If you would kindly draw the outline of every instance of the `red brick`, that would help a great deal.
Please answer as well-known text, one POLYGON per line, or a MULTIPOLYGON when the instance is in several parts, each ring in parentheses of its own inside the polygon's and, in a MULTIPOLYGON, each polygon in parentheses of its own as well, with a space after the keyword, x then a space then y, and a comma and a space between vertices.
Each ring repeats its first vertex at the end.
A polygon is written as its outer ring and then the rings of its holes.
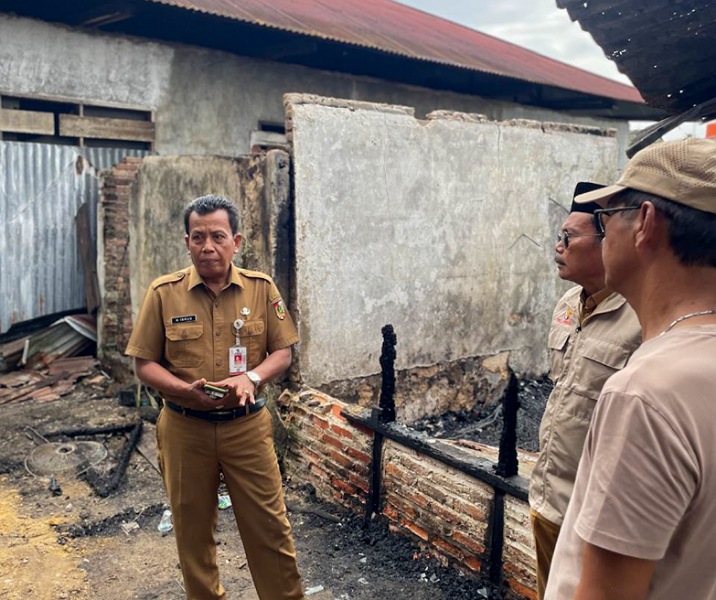
POLYGON ((343 450, 343 443, 339 440, 328 434, 321 435, 321 441, 331 445, 339 449, 343 450))
POLYGON ((423 495, 419 493, 415 493, 412 489, 407 489, 403 491, 405 496, 410 502, 423 509, 432 510, 433 503, 432 503, 423 495))
POLYGON ((522 598, 526 600, 537 600, 537 594, 536 590, 529 587, 511 578, 506 578, 505 582, 506 582, 510 589, 515 594, 510 594, 511 596, 516 597, 522 598))
POLYGON ((300 453, 304 458, 308 459, 308 462, 317 463, 321 462, 321 456, 309 449, 304 446, 300 451, 300 453))
POLYGON ((366 465, 370 464, 372 459, 369 455, 356 449, 351 447, 347 447, 345 451, 349 455, 354 458, 366 465))
POLYGON ((321 418, 314 414, 313 413, 310 417, 310 421, 320 428, 325 430, 329 428, 329 424, 326 420, 321 418))
POLYGON ((485 555, 485 548, 483 544, 476 540, 459 532, 455 531, 452 535, 452 539, 459 545, 478 556, 485 555))
POLYGON ((433 513, 448 523, 453 524, 459 523, 461 520, 459 515, 453 511, 438 503, 432 503, 432 509, 433 513))
POLYGON ((349 483, 341 479, 333 478, 331 481, 332 486, 336 488, 341 490, 347 494, 352 496, 356 494, 356 488, 349 483))
POLYGON ((399 522, 399 516, 397 510, 390 504, 386 504, 383 508, 383 516, 395 522, 399 522))
POLYGON ((466 566, 471 570, 478 573, 482 571, 482 564, 481 560, 476 557, 470 556, 466 556, 462 562, 466 566))
POLYGON ((328 448, 328 455, 336 462, 340 465, 344 467, 353 467, 353 463, 351 459, 331 448, 328 448))
POLYGON ((404 517, 411 521, 415 521, 418 515, 415 509, 407 503, 402 501, 399 497, 395 496, 391 496, 391 502, 398 512, 404 517))
POLYGON ((344 421, 346 420, 341 414, 344 408, 344 406, 340 404, 333 404, 331 409, 334 416, 340 420, 340 421, 344 421))
POLYGON ((353 434, 349 431, 342 427, 335 425, 331 425, 331 431, 337 434, 342 437, 348 438, 349 439, 353 439, 353 434))
POLYGON ((330 480, 330 477, 328 473, 323 469, 317 465, 315 464, 310 464, 310 471, 321 478, 326 480, 330 480))
POLYGON ((444 540, 440 538, 432 539, 430 543, 444 553, 460 561, 461 561, 465 558, 464 554, 460 549, 444 540))
POLYGON ((368 493, 370 489, 370 486, 365 476, 362 476, 352 472, 349 476, 349 479, 354 485, 365 493, 368 493))
POLYGON ((455 511, 459 513, 465 514, 476 521, 480 522, 484 522, 486 519, 485 511, 480 507, 458 500, 454 500, 452 504, 455 511))
POLYGON ((403 525, 410 531, 415 535, 425 541, 429 539, 429 533, 415 524, 407 521, 403 521, 403 525))

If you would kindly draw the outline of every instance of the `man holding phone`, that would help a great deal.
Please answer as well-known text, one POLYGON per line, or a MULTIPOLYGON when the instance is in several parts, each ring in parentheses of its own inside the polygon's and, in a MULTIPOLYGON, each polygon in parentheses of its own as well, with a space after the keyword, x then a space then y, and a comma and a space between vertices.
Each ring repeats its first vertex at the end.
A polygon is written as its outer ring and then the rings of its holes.
POLYGON ((184 211, 185 241, 194 266, 159 278, 150 284, 125 353, 134 357, 137 377, 160 392, 165 403, 156 426, 160 465, 172 508, 177 547, 188 600, 224 600, 225 594, 219 579, 214 531, 218 516, 217 490, 223 473, 255 586, 260 600, 291 600, 303 598, 292 536, 283 499, 281 479, 273 444, 272 420, 259 391, 264 383, 282 374, 291 364, 291 346, 298 341, 297 333, 273 280, 262 273, 237 268, 232 261, 241 244, 238 209, 226 198, 210 195, 194 199, 184 211))

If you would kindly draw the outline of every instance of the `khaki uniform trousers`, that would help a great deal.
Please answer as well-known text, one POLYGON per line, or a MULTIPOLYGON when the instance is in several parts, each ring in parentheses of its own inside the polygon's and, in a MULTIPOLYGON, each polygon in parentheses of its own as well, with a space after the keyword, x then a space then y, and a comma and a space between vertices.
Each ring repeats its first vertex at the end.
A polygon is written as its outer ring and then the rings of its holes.
POLYGON ((273 444, 273 429, 271 415, 267 409, 226 422, 212 422, 185 416, 164 407, 157 422, 157 436, 160 464, 172 511, 177 548, 188 600, 224 600, 226 596, 219 579, 214 533, 218 519, 217 492, 221 470, 224 476, 255 588, 261 600, 301 600, 303 596, 290 525, 287 519, 280 474, 273 444))
POLYGON ((543 600, 547 583, 552 560, 561 527, 545 519, 535 511, 531 510, 530 513, 536 550, 537 564, 537 583, 538 599, 543 600))

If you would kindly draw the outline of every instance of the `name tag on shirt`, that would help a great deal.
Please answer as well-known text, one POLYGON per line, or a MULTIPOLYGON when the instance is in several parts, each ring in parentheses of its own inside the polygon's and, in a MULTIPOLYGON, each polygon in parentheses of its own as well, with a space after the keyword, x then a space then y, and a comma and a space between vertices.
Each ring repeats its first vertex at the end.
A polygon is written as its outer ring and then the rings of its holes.
POLYGON ((172 317, 171 319, 171 323, 174 324, 184 323, 191 322, 196 322, 197 320, 197 316, 195 315, 185 315, 187 316, 182 316, 172 317))

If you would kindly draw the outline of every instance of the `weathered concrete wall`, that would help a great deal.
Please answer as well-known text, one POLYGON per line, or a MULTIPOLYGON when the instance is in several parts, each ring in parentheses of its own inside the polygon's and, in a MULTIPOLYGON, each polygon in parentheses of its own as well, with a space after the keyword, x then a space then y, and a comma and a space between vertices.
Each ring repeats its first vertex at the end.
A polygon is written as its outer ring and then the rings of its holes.
POLYGON ((130 208, 130 224, 129 228, 132 301, 133 315, 137 312, 145 291, 154 277, 191 265, 184 239, 183 210, 187 203, 196 197, 210 193, 226 196, 235 202, 241 215, 240 229, 243 237, 240 254, 236 262, 240 266, 261 271, 275 276, 287 295, 288 272, 276 273, 277 261, 286 264, 286 250, 280 222, 288 201, 289 188, 284 182, 288 176, 288 156, 282 151, 272 151, 266 155, 235 158, 205 156, 147 157, 139 172, 136 190, 130 208), (277 181, 267 186, 267 171, 277 181))
POLYGON ((162 154, 213 154, 233 156, 249 153, 251 131, 258 129, 258 121, 283 123, 282 94, 289 92, 313 93, 328 96, 414 106, 421 117, 436 108, 486 114, 495 119, 530 118, 542 121, 577 122, 590 125, 618 127, 620 140, 625 149, 629 125, 625 122, 573 117, 563 113, 465 95, 398 84, 376 79, 346 75, 291 65, 258 60, 187 46, 153 42, 131 37, 99 33, 0 14, 0 93, 39 96, 154 110, 157 127, 155 150, 162 154))
MULTIPOLYGON (((384 438, 382 467, 382 512, 392 531, 410 537, 425 550, 469 574, 483 573, 486 578, 490 562, 490 522, 495 494, 493 487, 457 469, 386 438, 384 438)), ((340 504, 359 514, 364 514, 370 485, 373 432, 344 418, 342 412, 360 413, 361 409, 311 389, 305 389, 297 393, 284 392, 277 402, 279 419, 286 429, 286 448, 284 464, 294 481, 311 483, 320 498, 340 504)), ((527 502, 506 494, 504 508, 503 581, 507 598, 536 598, 535 556, 527 502)), ((493 464, 497 462, 497 450, 474 442, 433 440, 435 448, 442 445, 460 448, 467 460, 478 460, 493 464)), ((520 475, 511 480, 524 490, 534 463, 534 456, 520 453, 520 475)))
POLYGON ((302 343, 301 369, 305 384, 316 386, 379 372, 380 330, 387 322, 394 325, 398 340, 396 369, 407 369, 509 351, 511 365, 520 375, 547 371, 546 336, 554 304, 565 286, 556 276, 553 261, 554 239, 569 206, 574 185, 580 179, 608 180, 616 164, 617 142, 609 131, 527 122, 494 122, 472 115, 437 113, 425 121, 416 120, 409 108, 289 95, 287 105, 293 147, 296 229, 296 299, 302 343))
POLYGON ((227 196, 237 204, 241 216, 242 246, 237 265, 271 274, 284 294, 288 297, 291 279, 289 193, 289 158, 285 152, 274 150, 266 154, 234 159, 208 156, 188 157, 148 157, 144 159, 127 159, 105 174, 102 187, 98 265, 101 299, 99 341, 100 354, 107 363, 114 365, 117 376, 125 375, 120 367, 127 362, 121 356, 146 289, 154 277, 188 266, 190 262, 184 240, 183 210, 187 202, 201 195, 213 193, 227 196))

